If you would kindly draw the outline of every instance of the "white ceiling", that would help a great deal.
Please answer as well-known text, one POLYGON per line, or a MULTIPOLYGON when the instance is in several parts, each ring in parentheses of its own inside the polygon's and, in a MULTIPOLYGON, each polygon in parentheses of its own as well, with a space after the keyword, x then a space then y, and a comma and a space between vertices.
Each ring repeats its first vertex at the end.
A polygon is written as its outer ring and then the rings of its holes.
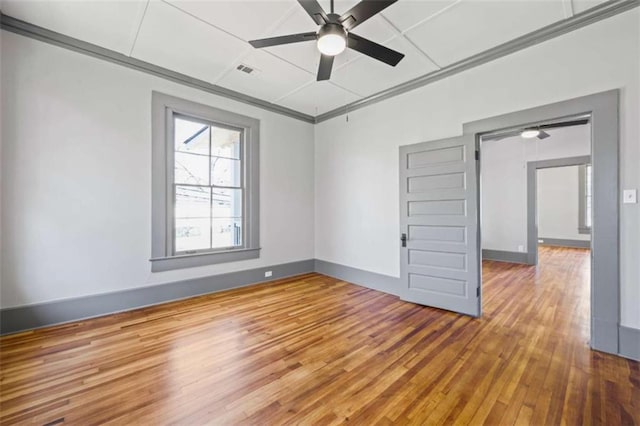
MULTIPOLYGON (((258 50, 248 45, 247 40, 292 33, 313 31, 318 28, 296 0, 2 0, 2 12, 15 18, 82 40, 227 88, 315 116, 448 65, 595 6, 604 0, 401 0, 355 29, 355 33, 404 53, 406 57, 394 68, 349 49, 336 58, 330 82, 315 82, 319 53, 313 42, 287 45, 258 50), (235 69, 241 62, 259 71, 250 75, 235 69)), ((342 13, 356 4, 358 0, 335 0, 336 13, 342 13)), ((329 0, 319 0, 324 9, 329 11, 329 0)))

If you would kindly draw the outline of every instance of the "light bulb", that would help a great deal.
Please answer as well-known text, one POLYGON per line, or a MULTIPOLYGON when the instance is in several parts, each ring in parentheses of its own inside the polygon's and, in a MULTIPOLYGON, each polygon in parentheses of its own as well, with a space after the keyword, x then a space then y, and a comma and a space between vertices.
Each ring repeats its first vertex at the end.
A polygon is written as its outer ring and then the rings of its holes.
POLYGON ((521 132, 521 137, 529 139, 530 138, 535 138, 535 137, 539 136, 539 130, 532 129, 528 129, 521 132))
POLYGON ((325 55, 334 56, 344 51, 346 47, 347 36, 346 32, 342 26, 337 24, 327 24, 320 28, 318 33, 317 46, 320 52, 325 55))
POLYGON ((337 55, 345 50, 346 46, 346 40, 341 36, 337 34, 328 34, 319 38, 317 43, 319 51, 324 55, 333 56, 337 55))

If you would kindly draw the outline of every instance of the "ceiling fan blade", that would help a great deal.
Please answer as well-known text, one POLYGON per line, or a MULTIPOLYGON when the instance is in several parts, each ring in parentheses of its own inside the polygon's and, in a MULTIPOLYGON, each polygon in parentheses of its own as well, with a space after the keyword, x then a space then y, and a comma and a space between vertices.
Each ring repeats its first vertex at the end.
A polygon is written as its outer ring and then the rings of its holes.
POLYGON ((348 47, 373 58, 379 60, 392 66, 396 66, 405 55, 376 43, 352 33, 348 33, 348 47))
POLYGON ((322 54, 319 65, 317 77, 317 81, 329 80, 331 75, 332 67, 334 59, 334 56, 331 56, 322 54))
POLYGON ((294 43, 316 40, 317 36, 316 32, 309 32, 305 33, 301 33, 283 36, 248 41, 255 48, 262 48, 272 46, 294 43))
POLYGON ((578 120, 574 120, 554 123, 547 124, 543 124, 539 126, 537 126, 541 129, 548 129, 565 127, 581 125, 585 125, 589 123, 589 119, 582 119, 578 120))
POLYGON ((320 5, 316 0, 298 0, 299 4, 301 5, 314 21, 316 24, 321 25, 325 24, 329 22, 329 20, 326 14, 320 5))
POLYGON ((540 130, 538 135, 537 138, 541 140, 544 139, 545 139, 551 136, 550 134, 542 130, 540 130))
POLYGON ((339 19, 345 28, 345 29, 349 31, 396 2, 398 0, 362 0, 362 1, 343 14, 339 19))

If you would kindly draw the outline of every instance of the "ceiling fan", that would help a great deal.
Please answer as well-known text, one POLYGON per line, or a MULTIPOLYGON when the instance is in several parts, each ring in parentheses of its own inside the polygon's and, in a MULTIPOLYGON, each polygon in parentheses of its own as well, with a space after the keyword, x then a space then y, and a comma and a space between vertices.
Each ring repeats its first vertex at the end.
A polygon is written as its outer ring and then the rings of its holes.
POLYGON ((537 138, 541 140, 552 136, 544 130, 574 126, 589 124, 589 119, 585 118, 586 119, 581 119, 557 122, 545 124, 501 132, 485 136, 483 136, 483 140, 501 140, 510 137, 519 135, 526 139, 537 138))
POLYGON ((317 81, 328 80, 331 75, 334 57, 344 51, 348 47, 392 66, 396 66, 405 55, 352 33, 353 29, 397 1, 398 0, 363 0, 348 11, 341 15, 334 13, 334 1, 331 0, 331 13, 327 14, 316 0, 297 0, 300 4, 320 28, 315 32, 308 32, 248 41, 254 48, 262 48, 279 45, 317 40, 317 47, 321 54, 317 77, 317 81))

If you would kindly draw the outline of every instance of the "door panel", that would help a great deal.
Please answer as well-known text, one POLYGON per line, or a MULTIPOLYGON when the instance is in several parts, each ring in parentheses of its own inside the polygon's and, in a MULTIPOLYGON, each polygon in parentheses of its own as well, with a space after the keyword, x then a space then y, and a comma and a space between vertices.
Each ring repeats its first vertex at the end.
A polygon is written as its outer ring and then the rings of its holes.
POLYGON ((406 235, 406 246, 401 247, 401 278, 404 285, 401 294, 402 300, 476 316, 481 316, 480 267, 477 201, 478 192, 477 179, 476 145, 474 135, 400 147, 400 194, 401 234, 406 235))

